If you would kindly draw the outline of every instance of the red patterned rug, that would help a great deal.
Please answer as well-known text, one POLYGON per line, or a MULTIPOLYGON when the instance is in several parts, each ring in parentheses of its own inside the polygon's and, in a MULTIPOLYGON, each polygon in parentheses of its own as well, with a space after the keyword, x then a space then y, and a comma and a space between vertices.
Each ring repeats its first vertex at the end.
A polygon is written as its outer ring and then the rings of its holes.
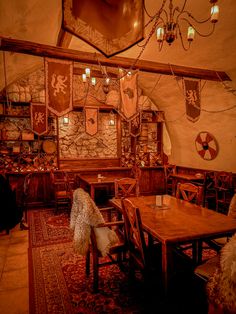
POLYGON ((85 274, 85 258, 74 253, 71 242, 53 245, 42 247, 32 248, 30 259, 31 261, 30 267, 31 271, 30 275, 30 279, 34 284, 30 285, 30 314, 37 314, 48 313, 52 314, 93 313, 141 313, 141 310, 144 305, 144 291, 137 285, 130 286, 126 275, 121 272, 117 266, 100 268, 99 277, 100 293, 92 294, 92 275, 88 279, 85 274))
POLYGON ((99 268, 99 293, 94 294, 92 291, 92 285, 93 281, 92 274, 87 278, 85 274, 85 258, 75 253, 73 249, 72 234, 69 228, 69 216, 63 213, 56 215, 52 209, 37 210, 29 212, 30 241, 29 252, 29 270, 30 304, 30 314, 58 314, 127 313, 131 314, 148 313, 168 314, 183 313, 199 313, 203 314, 208 313, 203 310, 199 301, 199 294, 192 285, 192 279, 188 277, 184 278, 181 273, 181 278, 177 278, 177 286, 173 285, 173 295, 169 300, 164 300, 158 286, 161 281, 160 277, 155 278, 155 286, 146 286, 140 278, 136 281, 132 283, 128 280, 128 276, 124 273, 116 266, 110 266, 99 268))
POLYGON ((50 244, 54 244, 72 241, 73 234, 69 228, 69 219, 68 214, 64 213, 55 214, 54 209, 41 209, 39 210, 32 210, 28 212, 28 218, 30 246, 35 247, 42 246, 50 244))

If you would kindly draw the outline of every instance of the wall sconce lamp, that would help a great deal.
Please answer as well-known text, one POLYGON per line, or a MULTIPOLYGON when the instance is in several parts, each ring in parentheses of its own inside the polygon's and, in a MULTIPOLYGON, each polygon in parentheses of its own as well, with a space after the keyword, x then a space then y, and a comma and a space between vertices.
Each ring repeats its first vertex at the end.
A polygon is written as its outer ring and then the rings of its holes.
POLYGON ((63 123, 64 125, 68 125, 69 123, 69 116, 64 116, 63 119, 63 123))
POLYGON ((109 117, 109 123, 108 121, 109 126, 115 126, 115 115, 113 111, 111 111, 109 117))

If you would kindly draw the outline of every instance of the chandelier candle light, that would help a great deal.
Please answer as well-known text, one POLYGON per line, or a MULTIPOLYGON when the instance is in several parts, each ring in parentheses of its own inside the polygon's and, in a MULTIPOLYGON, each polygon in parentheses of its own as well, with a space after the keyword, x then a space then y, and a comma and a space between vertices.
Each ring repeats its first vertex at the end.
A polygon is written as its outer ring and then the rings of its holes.
POLYGON ((145 8, 146 12, 151 18, 153 21, 155 17, 156 37, 159 44, 159 51, 161 50, 165 40, 170 46, 175 40, 179 36, 184 50, 189 50, 191 43, 194 39, 196 33, 202 37, 208 37, 213 33, 215 28, 215 24, 218 20, 219 14, 219 7, 217 4, 216 6, 217 0, 208 0, 212 5, 209 17, 204 20, 197 20, 189 11, 185 9, 188 0, 183 0, 183 4, 181 10, 177 5, 174 9, 173 0, 169 0, 168 12, 165 7, 167 0, 163 0, 161 8, 154 16, 150 16, 145 8), (196 25, 203 24, 209 21, 212 23, 212 28, 209 33, 205 34, 199 31, 196 25), (183 39, 181 30, 183 26, 180 25, 180 22, 184 22, 188 24, 187 35, 188 46, 186 47, 183 39))
MULTIPOLYGON (((91 74, 90 68, 86 68, 85 71, 86 72, 82 74, 82 79, 83 83, 89 82, 88 81, 88 80, 90 77, 90 72, 91 74)), ((97 78, 93 77, 91 79, 91 85, 94 86, 96 85, 96 79, 97 78)))

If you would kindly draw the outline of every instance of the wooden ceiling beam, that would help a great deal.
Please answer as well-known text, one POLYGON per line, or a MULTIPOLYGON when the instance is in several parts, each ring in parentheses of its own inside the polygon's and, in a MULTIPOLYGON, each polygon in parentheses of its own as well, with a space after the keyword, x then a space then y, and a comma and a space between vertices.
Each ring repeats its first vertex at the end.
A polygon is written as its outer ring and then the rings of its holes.
POLYGON ((69 33, 61 28, 58 35, 57 46, 65 48, 68 48, 72 39, 72 34, 69 33))
POLYGON ((114 67, 119 67, 127 69, 139 69, 140 71, 152 73, 157 73, 165 75, 172 75, 184 77, 188 77, 216 81, 231 81, 230 77, 223 71, 218 71, 174 65, 167 64, 143 60, 136 61, 135 59, 113 56, 115 57, 107 58, 101 54, 95 53, 83 52, 75 50, 57 47, 15 39, 0 36, 0 50, 20 53, 34 55, 42 57, 50 57, 69 60, 77 62, 81 62, 87 64, 93 64, 114 67))

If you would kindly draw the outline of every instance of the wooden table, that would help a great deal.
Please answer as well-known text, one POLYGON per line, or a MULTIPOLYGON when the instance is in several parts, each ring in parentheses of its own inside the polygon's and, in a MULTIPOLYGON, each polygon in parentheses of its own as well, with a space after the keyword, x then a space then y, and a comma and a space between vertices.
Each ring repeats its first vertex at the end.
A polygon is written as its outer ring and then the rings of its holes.
MULTIPOLYGON (((143 229, 147 232, 154 238, 161 242, 162 248, 162 271, 164 291, 167 293, 168 284, 170 272, 172 249, 177 245, 190 242, 200 243, 206 239, 216 238, 224 236, 229 236, 236 232, 236 220, 233 219, 227 216, 185 201, 181 200, 169 195, 163 195, 163 208, 155 207, 156 195, 151 196, 130 197, 129 200, 131 200, 135 206, 139 207, 141 214, 143 229)), ((120 210, 121 208, 121 200, 113 198, 110 202, 113 206, 120 210)))
POLYGON ((189 174, 181 173, 177 173, 175 174, 171 174, 172 182, 172 195, 175 196, 177 184, 179 182, 198 182, 203 183, 204 179, 204 175, 203 174, 200 176, 196 176, 196 174, 189 174))
POLYGON ((93 174, 88 174, 90 175, 83 174, 85 175, 78 175, 78 177, 80 184, 81 187, 86 189, 88 186, 90 195, 93 200, 95 199, 95 192, 96 188, 106 187, 104 188, 106 188, 114 185, 115 179, 119 179, 123 177, 124 176, 116 176, 118 175, 113 176, 111 175, 107 176, 103 176, 103 177, 99 179, 97 175, 93 174))

